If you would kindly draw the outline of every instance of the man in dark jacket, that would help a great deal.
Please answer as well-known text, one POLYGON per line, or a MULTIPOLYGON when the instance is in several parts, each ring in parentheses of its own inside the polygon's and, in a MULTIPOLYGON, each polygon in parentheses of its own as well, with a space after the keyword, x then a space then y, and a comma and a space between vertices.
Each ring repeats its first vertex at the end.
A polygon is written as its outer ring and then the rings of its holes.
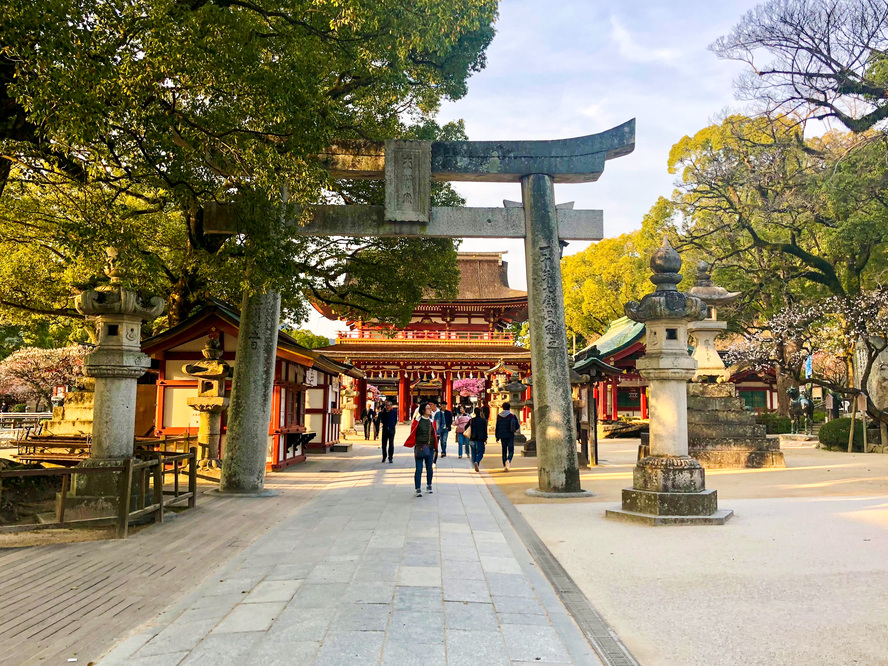
POLYGON ((376 413, 372 406, 363 410, 361 418, 364 428, 365 440, 370 440, 370 431, 372 424, 376 417, 376 413))
POLYGON ((398 421, 398 413, 391 401, 385 403, 384 409, 379 416, 379 421, 381 425, 382 435, 382 462, 385 463, 387 459, 389 463, 393 462, 394 439, 396 426, 398 421), (385 448, 388 442, 388 450, 385 448))
POLYGON ((510 465, 514 452, 514 443, 515 433, 520 429, 520 424, 516 416, 510 412, 511 404, 507 402, 502 405, 502 412, 498 415, 495 428, 495 438, 501 443, 503 466, 506 471, 510 471, 510 465))

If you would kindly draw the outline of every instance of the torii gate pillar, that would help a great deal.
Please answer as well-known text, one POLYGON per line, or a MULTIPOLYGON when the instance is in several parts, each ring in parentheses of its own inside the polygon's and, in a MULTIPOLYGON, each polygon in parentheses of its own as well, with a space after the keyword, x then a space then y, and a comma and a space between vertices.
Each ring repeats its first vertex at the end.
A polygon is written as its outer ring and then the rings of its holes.
POLYGON ((561 251, 554 194, 554 179, 549 175, 536 174, 523 177, 521 181, 526 237, 525 243, 531 355, 534 372, 534 396, 538 461, 539 488, 528 492, 535 495, 555 493, 564 498, 565 493, 591 495, 581 489, 576 444, 577 440, 573 412, 560 262, 561 251))

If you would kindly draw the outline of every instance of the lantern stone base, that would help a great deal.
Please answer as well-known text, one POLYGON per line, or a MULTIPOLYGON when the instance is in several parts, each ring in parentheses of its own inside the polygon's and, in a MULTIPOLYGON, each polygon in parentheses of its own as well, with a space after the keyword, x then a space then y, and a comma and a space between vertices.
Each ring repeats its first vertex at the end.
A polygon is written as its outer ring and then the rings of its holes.
POLYGON ((338 442, 332 445, 330 452, 350 452, 353 446, 351 443, 338 442))
POLYGON ((718 510, 717 491, 705 489, 705 473, 699 462, 688 456, 648 456, 637 463, 633 475, 633 488, 622 489, 622 509, 608 510, 605 517, 651 525, 724 524, 733 514, 732 510, 718 510))
POLYGON ((522 452, 522 456, 527 457, 537 457, 537 451, 536 444, 535 440, 530 439, 524 443, 524 447, 522 452))
MULTIPOLYGON (((120 471, 113 471, 106 474, 73 474, 71 491, 67 494, 65 504, 65 519, 70 520, 117 516, 120 499, 120 471)), ((152 497, 141 486, 141 475, 134 473, 130 493, 130 506, 132 510, 152 503, 152 497)), ((78 468, 96 468, 121 466, 126 459, 86 459, 78 465, 78 468)), ((62 501, 60 492, 56 499, 57 504, 62 501)))

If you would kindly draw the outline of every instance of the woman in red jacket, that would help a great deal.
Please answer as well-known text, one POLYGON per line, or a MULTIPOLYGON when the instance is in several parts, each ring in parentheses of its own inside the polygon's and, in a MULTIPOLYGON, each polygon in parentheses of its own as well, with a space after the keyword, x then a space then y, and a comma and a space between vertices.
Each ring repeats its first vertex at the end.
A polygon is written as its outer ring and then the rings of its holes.
POLYGON ((430 403, 424 402, 419 407, 420 418, 412 422, 411 431, 403 446, 413 447, 416 467, 415 474, 415 497, 422 497, 421 489, 422 469, 425 464, 427 480, 427 493, 432 494, 433 463, 437 450, 437 438, 434 425, 430 417, 433 408, 430 403))

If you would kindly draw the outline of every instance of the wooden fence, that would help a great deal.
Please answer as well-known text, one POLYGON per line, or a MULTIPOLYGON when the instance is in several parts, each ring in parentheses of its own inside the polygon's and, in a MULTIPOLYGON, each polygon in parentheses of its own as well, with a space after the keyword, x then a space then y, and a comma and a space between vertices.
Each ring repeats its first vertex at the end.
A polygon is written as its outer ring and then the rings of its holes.
POLYGON ((0 527, 0 534, 6 533, 58 528, 115 526, 117 538, 126 538, 130 522, 152 515, 155 523, 163 523, 164 511, 168 507, 186 502, 189 509, 196 505, 197 455, 193 446, 188 453, 168 455, 161 451, 149 453, 150 458, 145 460, 127 458, 119 465, 91 468, 59 468, 11 471, 0 471, 0 494, 3 479, 38 476, 62 476, 62 487, 56 510, 56 522, 15 525, 0 527), (117 492, 118 510, 115 516, 69 520, 65 521, 66 501, 70 487, 72 475, 88 475, 118 473, 117 492), (131 506, 133 482, 138 473, 140 482, 136 508, 131 506), (173 490, 164 490, 164 479, 167 474, 173 474, 173 490), (187 474, 187 490, 181 490, 179 476, 187 474), (149 494, 149 480, 151 500, 150 505, 144 500, 149 494))

